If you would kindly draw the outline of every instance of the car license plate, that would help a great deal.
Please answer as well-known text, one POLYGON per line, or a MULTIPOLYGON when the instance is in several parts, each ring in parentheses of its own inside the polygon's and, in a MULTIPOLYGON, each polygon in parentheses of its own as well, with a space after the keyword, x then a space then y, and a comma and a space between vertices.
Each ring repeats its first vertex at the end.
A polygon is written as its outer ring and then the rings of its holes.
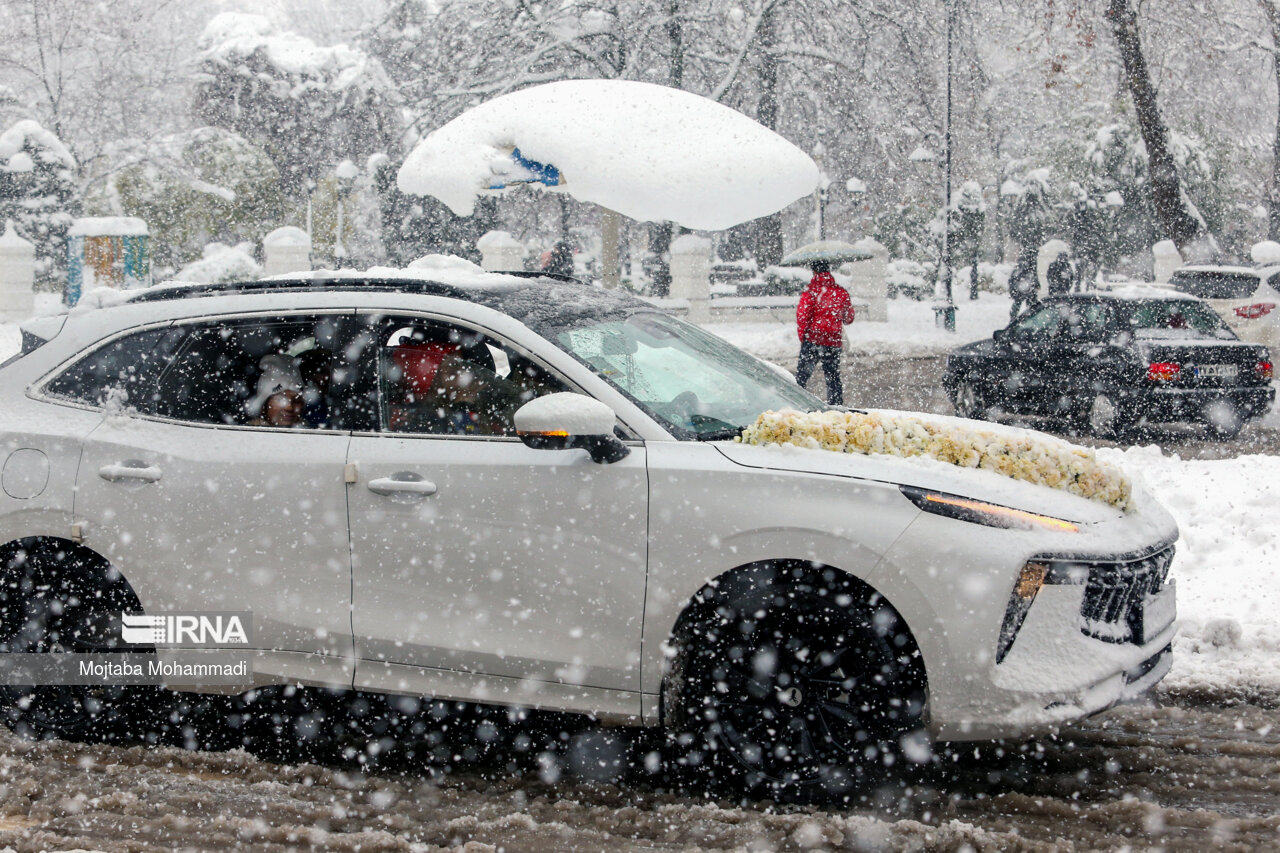
POLYGON ((1227 378, 1236 378, 1238 371, 1237 365, 1231 364, 1208 364, 1204 365, 1198 365, 1195 369, 1195 376, 1200 377, 1227 378))

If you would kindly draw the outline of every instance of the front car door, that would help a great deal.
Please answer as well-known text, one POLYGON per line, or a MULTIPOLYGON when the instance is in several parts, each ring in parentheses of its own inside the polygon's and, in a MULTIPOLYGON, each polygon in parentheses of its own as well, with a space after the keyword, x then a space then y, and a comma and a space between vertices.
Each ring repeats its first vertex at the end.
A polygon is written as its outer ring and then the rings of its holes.
MULTIPOLYGON (((105 417, 84 443, 75 508, 87 545, 108 558, 130 580, 146 610, 252 611, 252 646, 264 651, 254 669, 327 683, 349 683, 352 651, 346 493, 343 474, 350 435, 340 424, 338 400, 348 379, 336 358, 322 389, 307 386, 298 367, 307 352, 332 355, 341 351, 342 314, 321 316, 277 315, 179 323, 166 330, 161 344, 173 353, 159 374, 106 402, 105 417), (312 409, 330 413, 308 424, 308 397, 312 409)), ((45 390, 55 399, 60 393, 57 379, 45 390)))
POLYGON ((469 324, 425 316, 367 317, 366 375, 378 402, 378 431, 354 434, 349 454, 360 480, 349 488, 358 687, 532 705, 544 699, 559 705, 627 715, 639 714, 640 649, 646 566, 647 480, 645 445, 632 440, 628 457, 613 464, 596 464, 581 450, 534 450, 515 437, 511 416, 522 403, 544 393, 578 389, 531 353, 531 349, 469 324))

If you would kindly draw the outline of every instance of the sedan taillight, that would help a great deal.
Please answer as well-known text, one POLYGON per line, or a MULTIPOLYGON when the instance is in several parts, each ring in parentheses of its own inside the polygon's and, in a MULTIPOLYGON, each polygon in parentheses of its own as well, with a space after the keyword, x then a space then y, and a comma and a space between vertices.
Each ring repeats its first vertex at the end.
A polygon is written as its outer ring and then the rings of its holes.
POLYGON ((1146 379, 1153 382, 1165 382, 1174 381, 1179 377, 1181 370, 1180 364, 1172 362, 1156 362, 1148 365, 1146 379))
POLYGON ((1264 302, 1234 308, 1235 315, 1243 319, 1258 319, 1265 316, 1276 308, 1276 303, 1264 302))
POLYGON ((1255 365, 1255 373, 1260 379, 1269 380, 1273 377, 1273 366, 1271 362, 1267 361, 1258 361, 1255 365))

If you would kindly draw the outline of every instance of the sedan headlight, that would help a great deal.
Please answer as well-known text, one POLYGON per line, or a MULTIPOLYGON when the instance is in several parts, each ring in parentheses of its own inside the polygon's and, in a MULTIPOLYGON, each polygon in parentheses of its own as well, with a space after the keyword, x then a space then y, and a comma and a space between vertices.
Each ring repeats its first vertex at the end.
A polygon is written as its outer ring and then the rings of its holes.
POLYGON ((982 525, 1010 529, 1035 530, 1050 530, 1058 532, 1079 532, 1079 525, 1071 521, 951 494, 926 490, 910 486, 900 486, 901 492, 919 508, 924 511, 982 525))

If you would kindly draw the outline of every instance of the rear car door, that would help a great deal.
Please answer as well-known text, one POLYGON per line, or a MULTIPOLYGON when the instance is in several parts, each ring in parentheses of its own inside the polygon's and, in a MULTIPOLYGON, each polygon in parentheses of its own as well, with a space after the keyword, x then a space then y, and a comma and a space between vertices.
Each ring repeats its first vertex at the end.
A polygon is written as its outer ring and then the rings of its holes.
MULTIPOLYGON (((296 673, 298 664, 316 666, 320 681, 349 680, 352 641, 350 629, 350 574, 343 475, 349 435, 337 417, 309 426, 297 410, 289 421, 269 422, 269 398, 287 392, 301 395, 305 389, 296 364, 307 351, 341 352, 341 314, 248 317, 176 324, 165 332, 160 344, 171 353, 162 371, 106 400, 104 418, 84 442, 75 506, 86 544, 106 557, 127 576, 147 610, 245 610, 253 612, 252 647, 276 653, 254 663, 258 671, 296 673)), ((337 364, 313 401, 336 412, 349 376, 337 364)), ((67 394, 57 379, 45 389, 54 398, 67 394)), ((93 355, 70 371, 92 372, 93 355)))
POLYGON ((442 318, 370 316, 364 363, 378 403, 379 430, 354 434, 349 455, 360 476, 349 492, 358 686, 475 698, 502 695, 509 701, 536 701, 535 695, 553 693, 571 705, 592 694, 588 706, 637 713, 639 689, 639 661, 645 582, 648 505, 645 447, 635 440, 627 457, 613 464, 596 464, 581 450, 534 450, 515 437, 511 416, 522 403, 541 394, 578 388, 540 363, 530 349, 465 323, 442 318))

